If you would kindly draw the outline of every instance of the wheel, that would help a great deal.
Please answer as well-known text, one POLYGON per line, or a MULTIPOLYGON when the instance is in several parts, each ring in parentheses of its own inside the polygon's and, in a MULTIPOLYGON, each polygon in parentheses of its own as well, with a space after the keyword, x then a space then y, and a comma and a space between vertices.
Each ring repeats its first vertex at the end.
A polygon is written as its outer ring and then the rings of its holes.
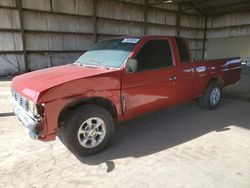
POLYGON ((94 154, 104 149, 109 143, 113 134, 114 130, 114 121, 110 113, 105 109, 101 107, 93 105, 85 105, 77 108, 72 112, 70 116, 66 121, 62 129, 63 142, 69 150, 78 156, 86 156, 94 154))
POLYGON ((200 106, 205 109, 213 110, 219 107, 221 101, 222 91, 221 85, 217 82, 219 81, 214 81, 210 83, 204 95, 202 96, 198 99, 199 103, 200 106))

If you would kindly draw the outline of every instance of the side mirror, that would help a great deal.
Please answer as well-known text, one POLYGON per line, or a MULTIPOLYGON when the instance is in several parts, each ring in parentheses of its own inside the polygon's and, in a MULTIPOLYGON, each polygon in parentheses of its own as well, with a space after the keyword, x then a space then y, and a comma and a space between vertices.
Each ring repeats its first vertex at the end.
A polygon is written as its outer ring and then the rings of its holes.
POLYGON ((131 59, 129 58, 126 63, 126 71, 127 73, 131 73, 136 72, 138 67, 138 63, 136 59, 131 59))

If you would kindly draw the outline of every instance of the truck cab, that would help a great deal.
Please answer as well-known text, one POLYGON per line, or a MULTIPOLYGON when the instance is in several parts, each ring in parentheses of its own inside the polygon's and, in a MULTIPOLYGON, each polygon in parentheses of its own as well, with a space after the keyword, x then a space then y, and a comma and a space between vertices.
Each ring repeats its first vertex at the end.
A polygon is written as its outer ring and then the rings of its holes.
POLYGON ((185 38, 165 36, 125 36, 101 41, 89 51, 80 56, 73 64, 65 65, 32 72, 15 77, 12 82, 12 98, 11 103, 14 112, 33 138, 45 141, 54 140, 57 134, 62 134, 63 142, 70 151, 80 156, 90 155, 100 151, 106 147, 110 141, 114 131, 114 124, 163 108, 180 104, 197 98, 201 107, 211 110, 218 108, 221 101, 222 91, 226 86, 237 83, 240 79, 241 65, 240 58, 238 57, 224 59, 194 62, 191 57, 190 49, 185 38))

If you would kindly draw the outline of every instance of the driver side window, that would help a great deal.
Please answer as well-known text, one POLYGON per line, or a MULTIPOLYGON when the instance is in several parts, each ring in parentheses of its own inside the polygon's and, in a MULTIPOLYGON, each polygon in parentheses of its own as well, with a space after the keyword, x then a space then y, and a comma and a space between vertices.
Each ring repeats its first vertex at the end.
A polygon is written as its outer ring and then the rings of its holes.
POLYGON ((145 43, 145 44, 139 52, 136 57, 136 58, 138 62, 138 67, 137 71, 149 70, 153 69, 157 69, 165 67, 168 67, 173 65, 172 60, 172 58, 170 46, 167 40, 153 40, 145 43))

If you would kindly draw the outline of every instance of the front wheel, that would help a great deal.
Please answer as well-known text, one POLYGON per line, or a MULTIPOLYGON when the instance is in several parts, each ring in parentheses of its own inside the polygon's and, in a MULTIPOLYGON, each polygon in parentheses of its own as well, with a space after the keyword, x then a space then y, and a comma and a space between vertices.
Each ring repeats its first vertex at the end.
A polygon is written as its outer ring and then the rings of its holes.
POLYGON ((86 105, 77 108, 73 111, 63 127, 62 131, 63 141, 67 148, 71 151, 78 156, 86 156, 91 155, 98 152, 102 150, 107 146, 111 139, 114 129, 114 122, 112 117, 109 112, 105 109, 101 107, 93 105, 86 105))
POLYGON ((210 83, 204 95, 199 98, 199 105, 203 108, 211 110, 213 110, 219 107, 221 101, 222 93, 222 89, 218 81, 214 81, 210 83))

